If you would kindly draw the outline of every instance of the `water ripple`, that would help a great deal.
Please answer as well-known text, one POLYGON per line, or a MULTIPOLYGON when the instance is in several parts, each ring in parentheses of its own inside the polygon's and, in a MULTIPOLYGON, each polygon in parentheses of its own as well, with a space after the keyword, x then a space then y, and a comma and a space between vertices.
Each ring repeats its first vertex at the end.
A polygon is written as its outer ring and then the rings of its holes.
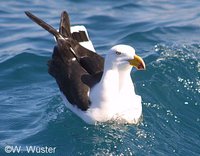
POLYGON ((0 7, 0 89, 0 111, 0 142, 1 150, 7 145, 20 145, 57 146, 56 155, 104 155, 199 155, 200 135, 199 137, 200 109, 199 97, 200 91, 200 51, 199 34, 200 4, 198 0, 185 1, 183 2, 163 0, 141 1, 132 1, 128 0, 117 2, 112 0, 104 1, 71 1, 62 0, 58 2, 49 0, 45 1, 36 0, 32 1, 27 0, 21 1, 12 0, 8 1, 2 0, 0 7), (131 74, 134 82, 137 93, 142 96, 143 102, 143 121, 137 126, 108 123, 95 125, 87 125, 71 112, 66 109, 60 97, 60 93, 55 81, 47 72, 47 62, 51 56, 53 47, 55 43, 53 37, 28 19, 23 12, 27 10, 31 11, 58 29, 61 10, 67 10, 70 14, 71 24, 84 24, 87 28, 91 38, 99 54, 106 54, 112 45, 123 43, 128 44, 135 47, 137 53, 143 57, 147 66, 147 70, 143 72, 133 70, 131 74))

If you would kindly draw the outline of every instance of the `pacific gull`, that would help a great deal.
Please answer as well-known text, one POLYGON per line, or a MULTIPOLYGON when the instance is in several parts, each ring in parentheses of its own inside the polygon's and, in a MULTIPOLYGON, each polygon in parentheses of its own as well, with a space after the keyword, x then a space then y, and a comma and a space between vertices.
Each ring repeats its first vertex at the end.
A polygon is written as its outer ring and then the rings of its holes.
POLYGON ((87 32, 86 28, 83 26, 70 26, 70 22, 69 17, 66 11, 62 12, 61 17, 59 30, 58 31, 48 24, 31 13, 27 11, 24 13, 31 19, 50 33, 54 35, 57 44, 54 48, 51 60, 48 63, 48 71, 55 79, 61 92, 65 105, 73 112, 86 122, 90 124, 94 124, 98 122, 104 122, 112 120, 133 124, 137 124, 141 118, 142 112, 141 96, 136 95, 133 83, 130 74, 132 67, 136 67, 136 69, 141 70, 145 69, 145 64, 142 58, 135 54, 135 49, 128 45, 120 44, 112 47, 107 54, 105 58, 97 54, 87 32))

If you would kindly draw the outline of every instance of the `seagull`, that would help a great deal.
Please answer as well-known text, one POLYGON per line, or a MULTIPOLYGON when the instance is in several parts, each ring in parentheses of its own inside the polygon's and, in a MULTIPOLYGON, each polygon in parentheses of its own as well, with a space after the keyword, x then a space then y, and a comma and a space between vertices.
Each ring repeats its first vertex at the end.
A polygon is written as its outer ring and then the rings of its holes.
POLYGON ((130 75, 133 66, 138 70, 145 70, 145 64, 142 58, 135 54, 135 49, 129 45, 121 44, 113 46, 108 52, 104 58, 96 53, 87 31, 85 27, 81 25, 71 27, 68 13, 64 10, 61 15, 59 30, 57 30, 45 22, 28 11, 24 13, 31 19, 54 36, 57 44, 54 48, 51 60, 48 61, 48 71, 55 79, 61 92, 61 96, 67 108, 73 112, 88 124, 95 124, 101 122, 116 121, 131 124, 138 124, 142 115, 142 109, 141 96, 136 95, 134 85, 130 75))

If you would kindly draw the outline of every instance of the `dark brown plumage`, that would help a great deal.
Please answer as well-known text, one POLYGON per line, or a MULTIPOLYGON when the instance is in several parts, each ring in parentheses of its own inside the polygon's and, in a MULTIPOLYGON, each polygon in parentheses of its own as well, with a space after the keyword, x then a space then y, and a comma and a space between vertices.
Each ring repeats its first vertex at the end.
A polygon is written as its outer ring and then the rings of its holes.
POLYGON ((59 32, 51 26, 29 12, 24 13, 35 22, 46 30, 50 33, 54 35, 57 41, 57 45, 54 48, 53 54, 51 59, 48 63, 49 68, 48 70, 49 74, 55 78, 58 85, 61 91, 66 97, 71 104, 75 105, 82 110, 87 110, 90 104, 90 100, 88 96, 88 92, 92 86, 99 82, 102 76, 104 63, 104 58, 96 53, 89 50, 79 44, 79 42, 87 41, 89 40, 87 37, 86 32, 83 31, 71 33, 70 28, 70 23, 68 14, 64 11, 61 15, 60 25, 59 32))

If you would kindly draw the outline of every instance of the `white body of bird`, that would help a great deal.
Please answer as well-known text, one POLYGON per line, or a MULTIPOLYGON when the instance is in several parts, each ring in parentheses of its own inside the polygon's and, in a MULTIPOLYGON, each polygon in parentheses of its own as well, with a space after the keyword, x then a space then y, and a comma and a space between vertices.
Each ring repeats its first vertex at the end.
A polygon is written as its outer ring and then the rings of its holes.
MULTIPOLYGON (((134 58, 135 54, 135 50, 131 47, 126 45, 117 45, 112 48, 106 56, 105 61, 104 68, 104 72, 100 82, 93 87, 88 94, 90 98, 91 104, 87 111, 83 111, 79 109, 75 106, 71 105, 63 94, 62 95, 63 100, 65 101, 65 105, 72 111, 76 114, 86 122, 90 124, 94 124, 98 122, 104 122, 112 120, 116 120, 120 122, 134 124, 138 123, 142 114, 142 110, 141 97, 135 94, 134 84, 133 83, 130 74, 132 67, 128 61, 134 58)), ((83 26, 75 26, 70 29, 74 32, 79 31, 79 29, 84 30, 88 35, 86 28, 83 26)), ((83 46, 91 50, 95 50, 92 43, 89 39, 88 43, 84 42, 83 46)))

